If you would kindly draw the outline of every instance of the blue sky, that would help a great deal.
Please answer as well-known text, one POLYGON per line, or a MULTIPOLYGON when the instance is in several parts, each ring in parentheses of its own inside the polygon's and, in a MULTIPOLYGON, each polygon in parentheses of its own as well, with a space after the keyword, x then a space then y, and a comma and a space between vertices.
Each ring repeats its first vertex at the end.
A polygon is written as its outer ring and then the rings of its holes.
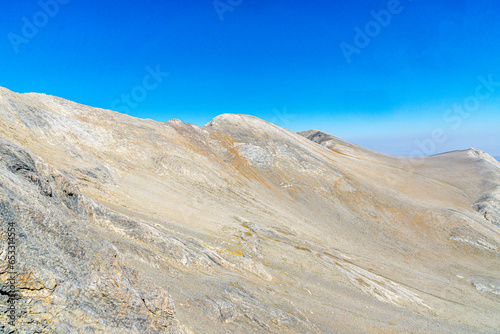
POLYGON ((166 121, 174 117, 200 126, 221 113, 252 114, 294 131, 319 129, 372 149, 396 155, 423 155, 472 147, 483 149, 495 156, 500 156, 500 26, 496 17, 500 10, 500 4, 493 0, 455 0, 325 1, 305 2, 246 0, 109 1, 79 0, 44 0, 3 2, 0 16, 1 40, 0 85, 17 92, 43 92, 92 106, 116 110, 138 117, 166 121))

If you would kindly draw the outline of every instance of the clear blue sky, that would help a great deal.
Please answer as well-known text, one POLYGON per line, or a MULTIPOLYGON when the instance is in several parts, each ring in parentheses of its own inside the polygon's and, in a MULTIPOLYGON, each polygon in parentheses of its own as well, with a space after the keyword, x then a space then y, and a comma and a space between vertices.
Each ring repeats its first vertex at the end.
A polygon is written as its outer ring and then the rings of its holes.
POLYGON ((0 85, 17 92, 43 92, 92 106, 117 110, 134 116, 164 121, 175 118, 201 126, 220 113, 239 113, 252 114, 294 131, 316 128, 378 151, 401 155, 421 155, 472 147, 483 149, 495 156, 500 156, 500 25, 498 21, 500 2, 493 0, 436 0, 346 1, 220 0, 214 4, 213 0, 141 1, 43 0, 39 1, 3 1, 0 13, 1 42, 0 85), (463 106, 453 112, 454 103, 463 106), (463 108, 464 102, 469 106, 469 113, 463 108), (155 77, 148 73, 160 71, 155 77))

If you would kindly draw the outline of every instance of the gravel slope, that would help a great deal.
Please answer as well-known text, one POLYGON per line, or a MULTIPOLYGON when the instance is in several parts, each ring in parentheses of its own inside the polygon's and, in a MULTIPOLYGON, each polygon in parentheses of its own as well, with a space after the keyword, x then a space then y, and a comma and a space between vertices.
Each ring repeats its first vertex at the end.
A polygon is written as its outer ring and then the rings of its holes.
POLYGON ((165 123, 139 119, 107 110, 92 108, 43 94, 17 94, 0 87, 0 258, 0 331, 9 333, 14 327, 7 324, 7 224, 14 221, 17 231, 17 286, 19 290, 17 330, 22 333, 494 333, 500 326, 500 164, 486 153, 473 149, 416 159, 394 157, 367 150, 315 130, 296 134, 251 116, 223 114, 201 128, 175 119, 165 123))

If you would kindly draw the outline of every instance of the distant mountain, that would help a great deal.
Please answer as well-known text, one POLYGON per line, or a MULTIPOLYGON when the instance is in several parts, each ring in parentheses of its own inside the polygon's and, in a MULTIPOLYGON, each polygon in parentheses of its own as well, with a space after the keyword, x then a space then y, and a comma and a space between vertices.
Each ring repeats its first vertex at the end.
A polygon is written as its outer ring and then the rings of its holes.
POLYGON ((252 116, 225 114, 200 127, 175 120, 164 123, 139 119, 107 110, 93 108, 44 94, 18 94, 2 88, 0 92, 0 185, 1 255, 8 259, 8 226, 15 226, 16 276, 8 271, 5 260, 0 271, 0 305, 8 305, 10 282, 17 288, 16 325, 10 325, 5 307, 0 315, 0 332, 52 333, 495 333, 500 326, 500 164, 486 153, 472 149, 415 159, 396 157, 373 152, 317 130, 293 133, 252 116))

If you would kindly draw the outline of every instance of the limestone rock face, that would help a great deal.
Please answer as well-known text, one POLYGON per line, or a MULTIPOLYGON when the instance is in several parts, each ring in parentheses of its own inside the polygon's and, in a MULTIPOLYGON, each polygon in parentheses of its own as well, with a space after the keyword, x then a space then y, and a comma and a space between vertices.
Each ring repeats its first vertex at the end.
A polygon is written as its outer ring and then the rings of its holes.
POLYGON ((367 150, 320 131, 313 130, 296 134, 251 116, 223 114, 202 127, 171 120, 166 123, 138 119, 107 110, 92 108, 43 94, 17 94, 2 88, 0 96, 0 333, 116 333, 497 333, 500 326, 500 164, 486 153, 473 149, 416 159, 395 157, 367 150), (16 228, 16 274, 12 275, 8 267, 8 225, 16 228), (15 326, 8 323, 9 281, 13 275, 17 292, 15 326))

